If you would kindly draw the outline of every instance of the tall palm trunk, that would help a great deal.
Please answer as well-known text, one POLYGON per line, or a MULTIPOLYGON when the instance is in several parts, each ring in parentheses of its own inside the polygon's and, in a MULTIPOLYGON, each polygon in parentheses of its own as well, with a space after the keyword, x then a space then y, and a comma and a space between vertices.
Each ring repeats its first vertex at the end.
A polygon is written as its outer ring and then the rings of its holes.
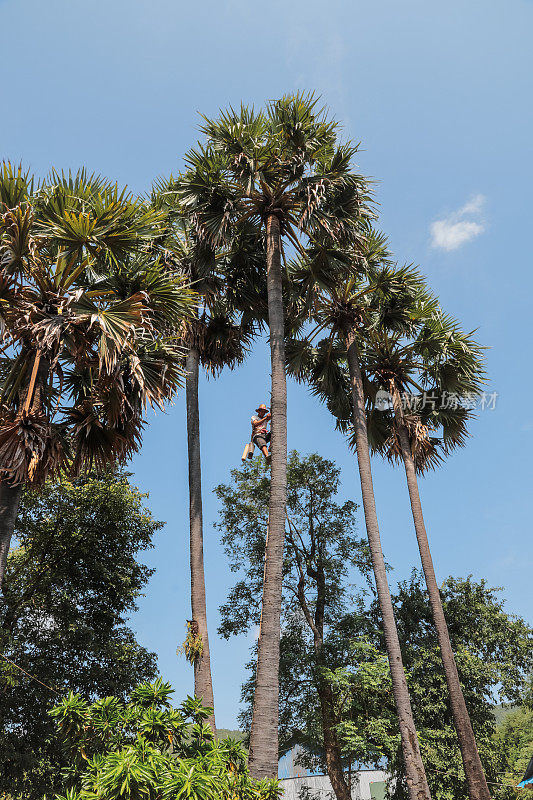
POLYGON ((282 571, 284 547, 287 482, 287 410, 281 260, 281 236, 279 219, 273 214, 267 218, 266 233, 267 283, 271 357, 272 385, 271 405, 272 409, 272 432, 271 451, 272 455, 268 539, 265 560, 265 575, 262 600, 262 612, 258 645, 258 656, 249 752, 249 765, 252 776, 256 778, 277 777, 278 768, 279 667, 280 620, 282 591, 282 571))
POLYGON ((405 470, 413 518, 421 560, 430 601, 431 609, 439 643, 450 699, 451 707, 468 785, 468 793, 470 800, 490 800, 490 795, 460 683, 433 564, 423 517, 415 466, 410 444, 409 436, 397 398, 395 398, 395 412, 398 433, 405 470))
POLYGON ((0 591, 2 586, 8 554, 17 516, 20 499, 22 492, 22 485, 12 486, 2 482, 0 485, 0 591))
POLYGON ((403 664, 401 651, 381 545, 372 479, 365 409, 364 391, 354 330, 347 328, 345 338, 353 401, 353 418, 365 521, 377 591, 383 624, 385 642, 390 666, 393 694, 400 727, 402 749, 410 800, 430 800, 431 796, 420 751, 403 664))
MULTIPOLYGON (((198 390, 199 370, 199 351, 192 347, 187 356, 186 365, 186 395, 189 481, 191 601, 192 620, 197 624, 203 647, 202 654, 194 663, 194 686, 195 696, 201 698, 206 706, 214 707, 207 620, 203 544, 203 528, 199 414, 198 390)), ((211 727, 215 732, 215 717, 213 713, 207 720, 211 727)))

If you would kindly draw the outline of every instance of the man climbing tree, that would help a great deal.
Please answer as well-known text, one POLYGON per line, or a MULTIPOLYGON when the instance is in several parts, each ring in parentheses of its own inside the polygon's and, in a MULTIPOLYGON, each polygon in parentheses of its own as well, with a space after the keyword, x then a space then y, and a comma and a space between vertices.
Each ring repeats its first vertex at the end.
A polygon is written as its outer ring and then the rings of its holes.
POLYGON ((287 402, 285 360, 285 324, 291 315, 286 315, 283 294, 284 278, 287 274, 284 246, 294 246, 299 250, 307 243, 325 237, 333 244, 356 243, 364 236, 369 209, 367 183, 354 170, 353 159, 358 147, 341 142, 339 127, 312 95, 295 94, 270 102, 262 112, 243 106, 237 111, 229 109, 212 120, 206 118, 201 128, 206 140, 186 155, 188 170, 181 180, 180 197, 184 207, 193 217, 204 240, 215 247, 230 240, 234 234, 253 224, 264 247, 268 308, 261 311, 261 322, 268 322, 272 381, 272 472, 269 502, 269 536, 266 550, 261 622, 258 643, 257 675, 249 753, 250 772, 256 778, 277 776, 278 752, 279 653, 283 555, 285 540, 285 514, 287 495, 287 402))
POLYGON ((271 454, 268 447, 271 437, 271 433, 268 429, 268 421, 271 421, 272 416, 265 404, 260 404, 256 410, 257 416, 252 416, 251 420, 252 430, 252 442, 261 450, 268 466, 271 461, 271 454))

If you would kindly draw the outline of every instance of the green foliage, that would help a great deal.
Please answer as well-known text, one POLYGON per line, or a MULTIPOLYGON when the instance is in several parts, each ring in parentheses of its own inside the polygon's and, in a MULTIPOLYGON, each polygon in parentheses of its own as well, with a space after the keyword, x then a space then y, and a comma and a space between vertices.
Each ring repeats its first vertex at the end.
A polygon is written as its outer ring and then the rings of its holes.
MULTIPOLYGON (((441 587, 441 597, 465 699, 488 781, 496 787, 505 780, 505 751, 495 746, 495 719, 493 710, 495 702, 516 704, 521 702, 525 680, 533 668, 532 628, 521 619, 506 613, 499 591, 487 585, 484 580, 477 582, 470 577, 465 579, 448 578, 441 587)), ((428 600, 421 575, 415 572, 410 581, 401 583, 394 599, 396 615, 404 660, 406 666, 417 729, 420 735, 422 753, 433 797, 439 800, 454 800, 467 794, 465 780, 439 651, 428 600)), ((398 797, 406 797, 404 785, 402 781, 398 785, 398 797)), ((401 765, 398 761, 392 768, 398 776, 403 774, 401 765)), ((377 609, 373 608, 374 615, 377 621, 377 609)))
POLYGON ((74 474, 95 466, 102 469, 115 462, 123 463, 140 445, 147 404, 161 407, 176 394, 184 375, 179 363, 182 354, 171 335, 191 314, 196 302, 185 278, 171 273, 158 246, 162 219, 159 213, 117 185, 81 170, 76 175, 53 173, 34 191, 31 179, 6 164, 0 166, 0 197, 17 201, 15 206, 0 205, 0 448, 3 477, 14 484, 39 483, 68 469, 74 474))
MULTIPOLYGON (((333 497, 339 486, 339 474, 334 465, 316 455, 304 458, 292 453, 288 464, 288 519, 284 571, 280 674, 280 743, 283 752, 298 744, 303 750, 298 759, 306 766, 325 769, 321 705, 317 689, 324 680, 331 689, 331 706, 345 765, 386 766, 397 779, 396 798, 406 798, 399 744, 399 733, 378 606, 369 581, 369 568, 365 546, 355 536, 355 504, 336 504, 333 497), (316 609, 316 582, 312 577, 320 550, 326 584, 323 641, 318 658, 315 637, 306 619, 298 595, 301 584, 297 558, 304 559, 304 596, 314 621, 316 609), (315 505, 311 529, 308 504, 314 491, 320 500, 315 505)), ((511 736, 496 738, 494 703, 521 704, 525 679, 533 667, 532 629, 521 619, 508 615, 497 591, 482 581, 449 578, 440 589, 465 698, 489 781, 499 785, 509 770, 519 779, 525 753, 516 765, 508 746, 511 736)), ((414 571, 411 580, 400 584, 393 598, 403 656, 421 748, 434 800, 451 800, 466 796, 466 785, 435 630, 422 576, 414 571)), ((219 525, 232 568, 239 576, 222 611, 221 633, 227 637, 251 629, 259 620, 268 503, 269 477, 259 459, 232 473, 232 483, 215 489, 222 504, 219 525)), ((250 678, 243 687, 244 710, 241 720, 245 728, 249 723, 254 684, 254 662, 249 663, 250 678)))
MULTIPOLYGON (((502 764, 501 781, 509 786, 498 791, 498 800, 512 800, 519 796, 527 800, 533 797, 533 785, 529 785, 518 791, 515 786, 521 781, 530 759, 533 755, 533 708, 525 705, 512 711, 505 716, 494 737, 495 747, 501 754, 502 764)), ((529 685, 533 686, 533 680, 529 685)))
MULTIPOLYGON (((89 698, 110 694, 125 697, 139 682, 155 676, 155 657, 138 644, 126 623, 152 571, 137 560, 139 553, 151 547, 153 534, 162 527, 143 504, 145 496, 129 483, 126 474, 109 472, 100 477, 88 476, 74 481, 48 482, 40 491, 28 490, 24 493, 15 533, 18 545, 9 555, 0 620, 0 649, 9 659, 59 693, 71 690, 89 698)), ((54 693, 0 659, 0 726, 3 732, 0 741, 0 792, 7 791, 15 797, 33 800, 58 788, 56 782, 65 758, 53 736, 53 725, 47 713, 55 698, 54 693)))
MULTIPOLYGON (((326 624, 344 603, 343 583, 350 567, 359 569, 367 582, 370 566, 367 544, 357 536, 355 529, 355 503, 348 501, 341 504, 334 500, 340 485, 340 471, 334 463, 315 454, 303 457, 293 450, 288 459, 287 486, 287 538, 284 559, 283 626, 293 618, 301 577, 300 565, 304 571, 303 587, 309 609, 314 612, 317 598, 316 582, 307 571, 316 568, 318 559, 324 572, 327 588, 326 624), (310 525, 310 513, 315 523, 310 525)), ((239 572, 239 580, 230 591, 228 601, 221 609, 222 618, 220 633, 226 638, 252 628, 259 623, 270 484, 269 472, 260 456, 231 471, 232 484, 216 486, 215 492, 221 503, 219 521, 215 526, 222 534, 222 539, 232 572, 239 572)))
POLYGON ((187 626, 187 634, 182 646, 177 648, 177 655, 184 654, 186 658, 191 665, 195 665, 198 660, 202 657, 203 651, 203 641, 196 622, 189 619, 186 624, 187 626))
POLYGON ((344 755, 352 763, 365 764, 370 763, 378 765, 384 756, 390 759, 395 756, 400 744, 399 733, 394 722, 394 709, 388 659, 385 653, 365 639, 352 640, 346 665, 327 671, 326 676, 330 683, 334 694, 338 722, 337 731, 344 755))
POLYGON ((56 795, 56 800, 93 800, 104 797, 108 800, 153 800, 164 798, 195 800, 277 800, 282 794, 276 781, 253 781, 247 772, 245 751, 240 743, 229 738, 217 741, 206 721, 213 709, 204 708, 197 698, 188 697, 177 710, 171 707, 171 686, 158 678, 155 682, 142 684, 133 691, 128 703, 112 695, 90 704, 77 694, 70 693, 50 712, 69 758, 69 766, 63 773, 65 795, 56 795))

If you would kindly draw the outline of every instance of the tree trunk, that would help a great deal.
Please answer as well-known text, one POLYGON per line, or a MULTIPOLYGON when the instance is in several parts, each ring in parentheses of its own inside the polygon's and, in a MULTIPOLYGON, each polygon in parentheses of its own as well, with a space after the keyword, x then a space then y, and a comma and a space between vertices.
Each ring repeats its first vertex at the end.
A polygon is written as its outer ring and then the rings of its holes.
MULTIPOLYGON (((12 486, 0 482, 0 592, 2 587, 8 554, 17 516, 20 499, 22 494, 23 484, 12 486)), ((48 377, 49 367, 49 360, 37 351, 34 357, 32 368, 27 381, 19 397, 20 403, 19 414, 25 413, 31 416, 38 413, 42 405, 42 393, 48 377)))
POLYGON ((420 555, 430 601, 432 614, 437 634, 449 693, 452 712, 461 752, 470 800, 490 800, 490 795, 460 683, 433 564, 423 517, 415 466, 411 450, 409 435, 396 402, 395 412, 402 455, 404 463, 411 506, 420 555))
POLYGON ((337 800, 351 800, 351 790, 345 779, 342 762, 341 753, 335 729, 335 721, 333 717, 333 697, 330 689, 319 677, 317 688, 321 709, 324 748, 327 772, 337 800))
POLYGON ((12 487, 5 483, 0 482, 0 591, 2 586, 11 540, 14 529, 18 511, 19 504, 22 492, 22 484, 12 487))
POLYGON ((266 228, 267 282, 272 378, 271 402, 272 408, 271 477, 268 542, 266 552, 261 621, 258 645, 257 671, 250 740, 249 761, 250 772, 254 778, 277 778, 278 770, 279 665, 280 619, 282 591, 282 573, 285 533, 286 496, 287 490, 287 410, 281 260, 281 236, 279 219, 274 215, 269 215, 266 228))
MULTIPOLYGON (((203 546, 203 527, 201 473, 198 385, 199 375, 199 351, 193 347, 187 355, 186 366, 186 391, 189 485, 191 599, 192 620, 197 623, 203 646, 203 652, 194 665, 194 688, 195 696, 203 700, 204 705, 214 708, 214 701, 210 663, 210 657, 207 620, 203 546)), ((208 719, 209 726, 215 731, 215 717, 213 713, 208 719)))
POLYGON ((406 774, 406 778, 410 800, 430 800, 431 796, 420 751, 403 664, 402 657, 381 545, 372 479, 362 378, 359 363, 359 356, 353 330, 348 329, 345 334, 345 339, 352 391, 353 403, 353 418, 365 521, 383 626, 385 642, 389 661, 394 699, 400 727, 402 750, 406 774))

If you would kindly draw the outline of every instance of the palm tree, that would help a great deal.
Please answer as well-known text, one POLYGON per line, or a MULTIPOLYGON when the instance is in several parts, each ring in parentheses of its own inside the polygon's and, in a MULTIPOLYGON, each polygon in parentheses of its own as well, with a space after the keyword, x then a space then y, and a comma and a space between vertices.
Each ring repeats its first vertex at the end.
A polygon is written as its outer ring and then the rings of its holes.
POLYGON ((347 408, 352 420, 366 527, 391 674, 393 693, 399 724, 408 791, 411 800, 431 798, 420 750, 405 673, 381 544, 372 477, 365 404, 366 376, 362 374, 360 353, 369 331, 376 326, 396 326, 404 324, 405 297, 420 286, 420 277, 408 267, 397 271, 392 266, 385 238, 371 230, 363 247, 347 252, 327 253, 327 243, 309 254, 294 272, 302 281, 307 291, 314 292, 314 316, 318 323, 315 333, 328 327, 331 335, 314 348, 310 346, 309 337, 299 342, 291 342, 289 356, 295 377, 309 380, 315 393, 325 400, 338 419, 345 420, 347 408), (321 278, 322 267, 332 257, 340 261, 346 260, 352 264, 351 275, 328 286, 321 278), (348 366, 348 375, 344 376, 338 362, 340 353, 348 366), (388 301, 388 316, 378 314, 385 297, 388 301), (349 396, 343 390, 343 377, 348 379, 349 396))
MULTIPOLYGON (((204 561, 202 490, 200 440, 199 399, 198 387, 200 366, 204 367, 208 374, 216 376, 226 365, 232 369, 244 360, 254 332, 254 325, 248 315, 238 315, 233 308, 224 279, 224 272, 242 252, 238 241, 225 251, 215 250, 199 240, 177 197, 175 180, 171 178, 155 182, 152 197, 154 207, 165 212, 165 230, 162 242, 169 263, 176 274, 186 276, 196 292, 197 302, 194 316, 182 323, 177 331, 177 338, 185 353, 189 497, 191 596, 191 619, 188 623, 187 639, 184 646, 186 654, 194 669, 194 686, 195 696, 202 699, 205 705, 214 710, 214 696, 211 668, 208 629, 204 561)), ((212 730, 216 730, 214 711, 207 720, 212 730)))
POLYGON ((434 467, 456 447, 464 444, 467 434, 467 423, 471 414, 465 402, 480 392, 484 379, 480 347, 471 336, 463 333, 453 319, 445 316, 438 310, 427 317, 423 304, 414 310, 415 332, 409 339, 401 334, 391 336, 383 331, 375 331, 367 344, 364 360, 366 375, 374 380, 376 388, 388 390, 392 398, 392 407, 379 410, 374 405, 369 414, 372 447, 394 461, 403 461, 417 540, 446 679, 453 718, 458 737, 470 800, 488 800, 490 795, 461 686, 438 586, 424 521, 418 485, 417 474, 434 467), (434 435, 442 430, 441 437, 434 435))
POLYGON ((27 483, 36 485, 65 468, 76 474, 85 468, 103 468, 113 461, 123 461, 140 446, 146 404, 161 406, 174 394, 181 382, 180 352, 164 334, 192 312, 193 295, 184 280, 172 278, 156 251, 147 247, 160 223, 158 215, 130 195, 97 176, 52 174, 45 185, 35 189, 30 176, 5 163, 0 171, 0 332, 2 340, 0 406, 0 583, 3 576, 22 487, 27 483))
POLYGON ((214 246, 230 238, 232 231, 241 226, 256 225, 264 236, 271 359, 272 458, 268 540, 266 554, 256 681, 250 741, 249 764, 253 777, 273 777, 277 775, 278 753, 278 692, 280 620, 287 478, 287 407, 284 339, 283 268, 282 264, 284 243, 301 251, 301 239, 308 240, 320 233, 330 235, 334 241, 356 241, 360 235, 362 219, 365 215, 366 185, 352 170, 351 164, 356 148, 338 143, 338 128, 317 105, 315 98, 298 94, 270 103, 264 112, 243 107, 225 112, 216 120, 205 120, 202 129, 208 142, 187 154, 189 170, 182 183, 181 199, 206 239, 214 246))
MULTIPOLYGON (((374 234, 369 240, 366 256, 369 277, 373 274, 374 286, 365 301, 367 318, 373 318, 360 345, 367 413, 367 426, 371 450, 404 463, 419 547, 450 696, 452 710, 471 798, 489 798, 488 789, 459 680, 435 575, 424 524, 416 474, 437 466, 445 455, 465 442, 470 414, 464 402, 479 392, 483 382, 481 350, 470 335, 465 335, 451 318, 445 317, 416 272, 403 270, 391 281, 382 270, 380 294, 374 295, 379 283, 378 264, 390 261, 384 239, 374 234), (381 388, 391 393, 391 405, 381 409, 377 404, 377 393, 381 388), (393 291, 385 292, 387 282, 393 291), (433 435, 440 429, 441 437, 433 435)), ((340 342, 323 342, 312 354, 301 347, 296 350, 298 369, 307 371, 316 393, 324 399, 336 417, 339 429, 350 432, 352 445, 356 446, 356 439, 351 421, 351 381, 340 342)))

